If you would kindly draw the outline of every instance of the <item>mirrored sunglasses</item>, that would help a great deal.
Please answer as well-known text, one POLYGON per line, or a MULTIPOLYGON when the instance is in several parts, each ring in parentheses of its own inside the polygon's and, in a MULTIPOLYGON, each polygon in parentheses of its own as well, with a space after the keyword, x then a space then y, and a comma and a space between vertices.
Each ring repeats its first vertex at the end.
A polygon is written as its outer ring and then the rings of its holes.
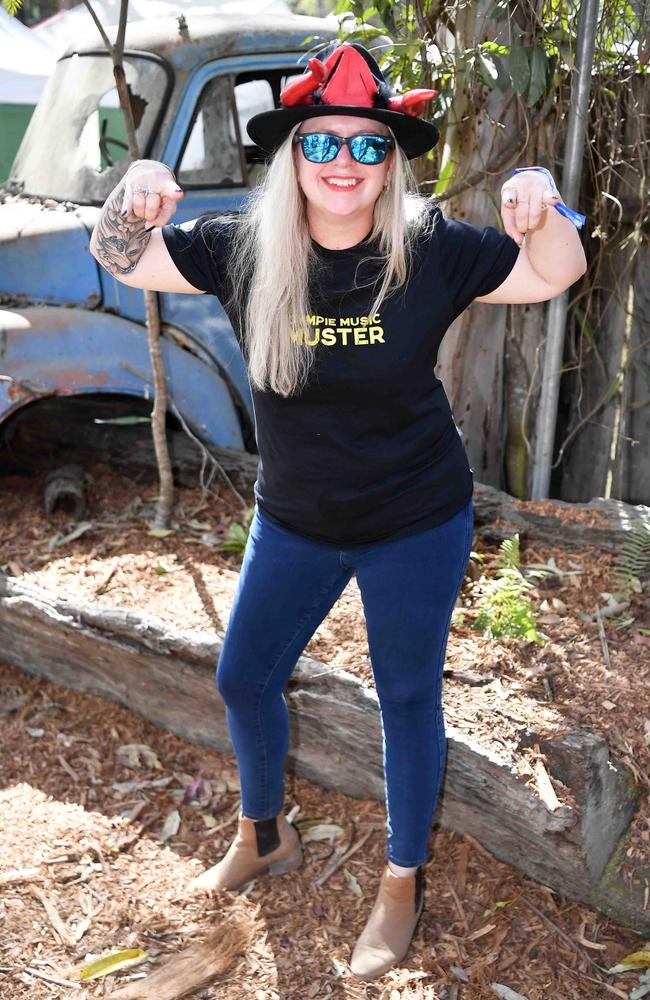
POLYGON ((313 163, 326 163, 335 159, 343 145, 347 146, 353 159, 361 164, 372 165, 383 163, 389 150, 394 147, 394 139, 376 134, 366 134, 344 137, 324 132, 311 132, 302 134, 296 134, 293 140, 294 144, 300 143, 305 159, 313 163))

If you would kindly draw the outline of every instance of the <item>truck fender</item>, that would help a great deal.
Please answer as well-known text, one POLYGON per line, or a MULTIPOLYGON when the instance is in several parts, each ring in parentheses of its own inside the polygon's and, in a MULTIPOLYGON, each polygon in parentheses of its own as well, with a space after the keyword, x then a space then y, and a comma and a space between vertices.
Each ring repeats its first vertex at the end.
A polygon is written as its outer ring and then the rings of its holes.
MULTIPOLYGON (((0 426, 22 407, 44 396, 108 393, 130 395, 153 400, 153 378, 146 329, 141 325, 109 313, 64 307, 31 306, 23 308, 0 309, 0 426)), ((216 369, 180 345, 183 337, 163 336, 161 345, 170 399, 193 432, 204 444, 241 449, 245 448, 239 415, 228 385, 216 369)))

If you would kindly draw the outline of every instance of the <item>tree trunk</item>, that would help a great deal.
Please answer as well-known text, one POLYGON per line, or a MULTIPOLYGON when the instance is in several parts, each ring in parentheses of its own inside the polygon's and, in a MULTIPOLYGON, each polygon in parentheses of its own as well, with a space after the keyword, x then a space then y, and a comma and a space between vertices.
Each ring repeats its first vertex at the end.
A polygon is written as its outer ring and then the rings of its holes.
MULTIPOLYGON (((151 417, 151 427, 159 474, 160 491, 153 528, 162 529, 168 528, 174 501, 173 479, 166 439, 166 417, 168 398, 165 371, 160 347, 161 325, 160 312, 156 293, 148 290, 143 290, 149 348, 154 376, 154 404, 151 417)), ((112 60, 115 80, 126 131, 129 155, 133 161, 140 157, 129 91, 123 65, 124 42, 128 12, 128 0, 121 0, 117 38, 113 46, 89 0, 83 0, 102 37, 112 60)))
POLYGON ((154 404, 151 418, 152 436, 156 458, 160 485, 160 494, 157 502, 154 529, 165 529, 169 527, 174 501, 174 486, 171 461, 167 444, 166 429, 167 399, 167 389, 164 364, 160 346, 161 333, 159 304, 157 295, 154 291, 144 290, 149 349, 154 377, 154 404))
MULTIPOLYGON (((545 329, 545 305, 503 306, 475 303, 454 323, 446 335, 439 356, 440 375, 449 396, 456 422, 462 431, 470 463, 477 479, 521 498, 529 496, 530 459, 534 451, 536 401, 540 387, 545 329)), ((454 102, 445 129, 445 142, 439 171, 441 175, 450 162, 455 171, 443 194, 449 200, 444 210, 454 219, 503 229, 500 213, 500 189, 515 166, 556 162, 555 138, 559 128, 552 100, 546 100, 538 110, 527 109, 513 94, 511 86, 486 88, 473 80, 468 87, 463 77, 463 54, 485 38, 509 45, 507 21, 495 22, 488 18, 494 7, 481 0, 480 6, 470 5, 459 12, 455 22, 456 45, 460 58, 454 102)))
MULTIPOLYGON (((460 316, 445 335, 438 360, 439 372, 451 404, 455 419, 464 436, 464 442, 476 479, 500 488, 504 481, 503 393, 504 365, 507 307, 475 303, 460 316)), ((496 87, 492 90, 474 85, 471 94, 463 85, 462 60, 449 123, 446 127, 441 174, 453 163, 452 189, 489 162, 498 147, 493 121, 504 122, 507 130, 513 114, 511 100, 496 87), (472 103, 476 100, 483 101, 483 110, 476 116, 472 103)), ((480 226, 499 226, 498 197, 503 174, 473 186, 450 198, 444 210, 450 217, 480 226)), ((455 26, 457 51, 461 52, 475 45, 478 27, 492 7, 482 0, 479 9, 470 4, 458 11, 455 26)))

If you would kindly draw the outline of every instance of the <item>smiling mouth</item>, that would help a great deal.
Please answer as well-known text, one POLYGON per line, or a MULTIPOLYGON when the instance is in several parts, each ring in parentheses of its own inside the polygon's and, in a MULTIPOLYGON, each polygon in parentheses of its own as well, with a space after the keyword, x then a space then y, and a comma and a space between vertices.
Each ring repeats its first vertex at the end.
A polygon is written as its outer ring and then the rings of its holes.
POLYGON ((326 177, 322 179, 329 186, 339 189, 352 189, 357 187, 362 182, 360 178, 355 178, 351 177, 347 178, 341 177, 326 177))

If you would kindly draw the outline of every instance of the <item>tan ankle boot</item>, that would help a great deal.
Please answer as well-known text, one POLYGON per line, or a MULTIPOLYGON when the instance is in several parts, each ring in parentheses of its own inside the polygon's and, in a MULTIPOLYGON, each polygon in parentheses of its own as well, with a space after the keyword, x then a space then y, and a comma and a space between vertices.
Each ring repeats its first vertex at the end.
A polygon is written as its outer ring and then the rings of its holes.
POLYGON ((281 874, 297 869, 302 863, 302 848, 298 832, 282 813, 271 819, 258 821, 247 818, 240 811, 238 821, 238 831, 226 854, 219 863, 192 880, 187 888, 188 892, 228 889, 236 892, 258 875, 281 874))
POLYGON ((379 977, 404 958, 407 953, 417 923, 423 908, 423 869, 420 865, 415 874, 409 877, 395 877, 387 866, 383 873, 375 903, 365 926, 355 946, 350 962, 351 971, 358 979, 371 980, 379 977))

